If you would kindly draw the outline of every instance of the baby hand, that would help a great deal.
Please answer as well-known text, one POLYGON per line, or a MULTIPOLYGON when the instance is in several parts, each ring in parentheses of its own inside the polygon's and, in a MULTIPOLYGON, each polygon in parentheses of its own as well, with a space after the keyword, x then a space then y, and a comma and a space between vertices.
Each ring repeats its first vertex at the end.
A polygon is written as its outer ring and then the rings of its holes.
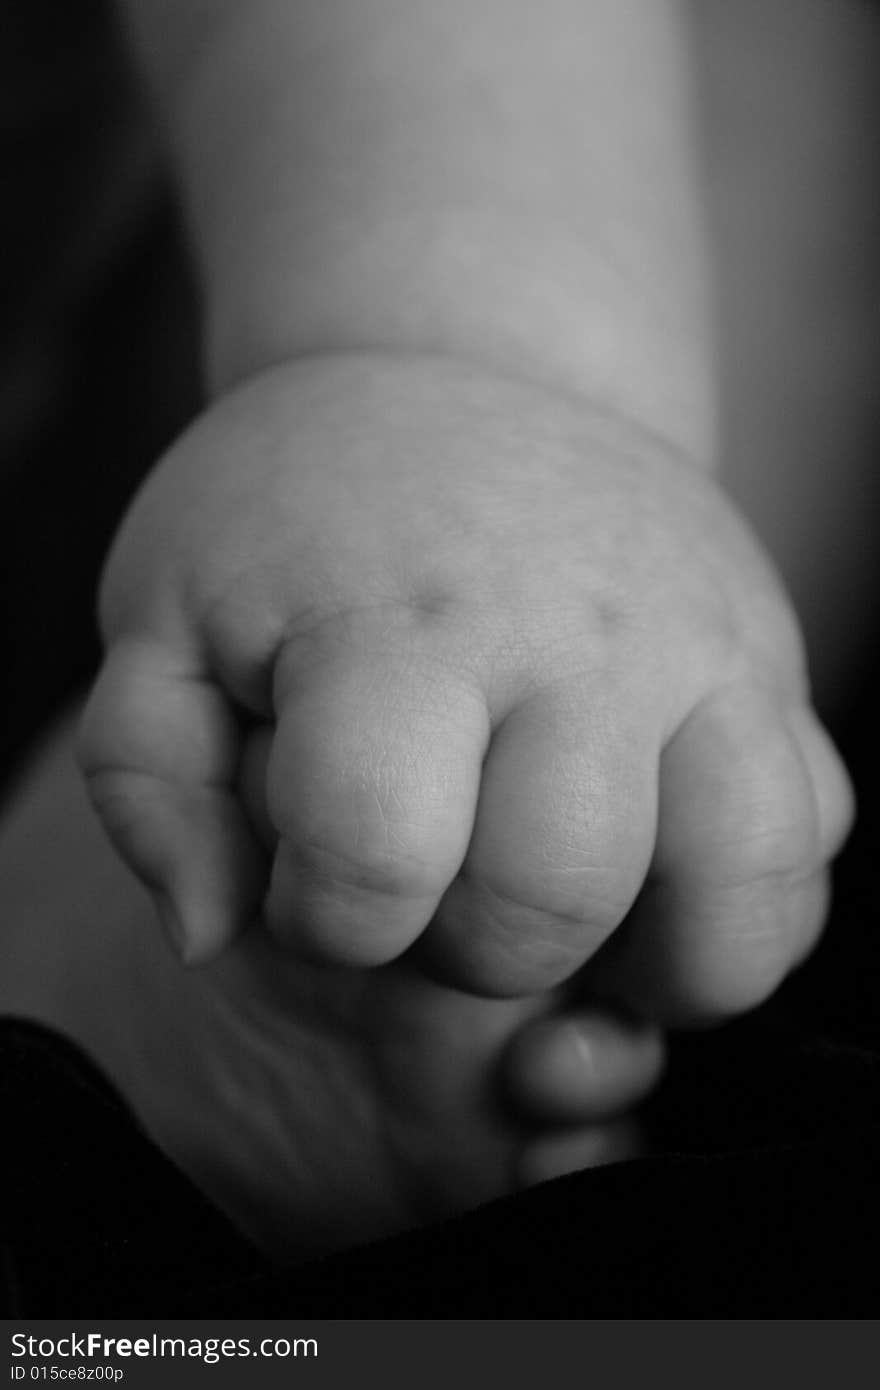
POLYGON ((262 375, 211 408, 164 458, 130 511, 107 566, 100 609, 108 654, 83 723, 80 754, 96 807, 123 857, 153 890, 186 958, 207 960, 263 912, 273 934, 317 962, 380 965, 416 946, 428 970, 477 994, 514 995, 549 990, 589 964, 594 989, 659 1022, 697 1023, 759 1003, 815 943, 827 906, 827 864, 843 840, 853 813, 849 781, 809 706, 800 638, 788 605, 756 544, 706 473, 637 427, 584 403, 447 361, 373 356, 303 360, 262 375))

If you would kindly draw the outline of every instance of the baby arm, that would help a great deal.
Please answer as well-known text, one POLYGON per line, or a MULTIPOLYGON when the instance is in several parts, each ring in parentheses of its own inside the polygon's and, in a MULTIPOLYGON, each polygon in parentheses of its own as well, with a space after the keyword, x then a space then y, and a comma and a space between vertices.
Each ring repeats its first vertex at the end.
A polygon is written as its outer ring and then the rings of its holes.
POLYGON ((324 961, 379 965, 418 943, 432 970, 480 993, 525 993, 559 984, 593 958, 601 989, 654 1019, 695 1022, 757 1003, 813 943, 825 910, 825 869, 851 818, 848 782, 809 708, 798 631, 770 568, 715 486, 711 347, 680 7, 654 0, 551 0, 549 4, 348 0, 162 5, 128 0, 133 26, 167 115, 204 286, 207 377, 216 402, 156 471, 127 519, 108 566, 101 606, 108 656, 83 729, 83 760, 97 806, 127 861, 156 889, 190 959, 212 955, 261 910, 277 935, 324 961))

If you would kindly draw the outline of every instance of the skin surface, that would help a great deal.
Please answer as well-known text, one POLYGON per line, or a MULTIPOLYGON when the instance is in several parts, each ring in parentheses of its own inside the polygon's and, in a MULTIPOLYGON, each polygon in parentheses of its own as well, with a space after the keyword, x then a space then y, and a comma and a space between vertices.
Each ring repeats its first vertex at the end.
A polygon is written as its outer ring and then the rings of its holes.
MULTIPOLYGON (((100 607, 108 655, 81 729, 80 755, 94 803, 122 856, 149 887, 179 951, 192 963, 216 958, 253 925, 300 963, 288 999, 294 1069, 309 1053, 312 969, 342 1051, 353 1037, 370 1054, 369 1012, 339 1003, 402 980, 381 1044, 397 1057, 408 1036, 407 998, 430 1034, 438 988, 446 1027, 474 1041, 452 1091, 465 1113, 487 1065, 482 1031, 507 1008, 504 1044, 528 1080, 532 1113, 564 1108, 566 1065, 551 1035, 517 1029, 560 1006, 560 987, 664 1024, 704 1024, 759 1003, 814 944, 826 910, 828 865, 853 814, 847 778, 809 706, 801 638, 769 563, 709 477, 717 465, 714 369, 683 7, 674 3, 553 0, 536 26, 532 4, 351 0, 291 6, 278 0, 164 6, 130 1, 131 28, 167 125, 202 282, 210 408, 154 471, 123 526, 107 568, 100 607)), ((550 1138, 523 1172, 545 1174, 575 1150, 550 1138)), ((278 1004, 259 970, 248 975, 258 1011, 278 1004)), ((415 1049, 428 1093, 438 1083, 433 1052, 415 1049)), ((319 1120, 316 1151, 347 1126, 319 1120)), ((347 1100, 371 1094, 355 1069, 347 1100)))

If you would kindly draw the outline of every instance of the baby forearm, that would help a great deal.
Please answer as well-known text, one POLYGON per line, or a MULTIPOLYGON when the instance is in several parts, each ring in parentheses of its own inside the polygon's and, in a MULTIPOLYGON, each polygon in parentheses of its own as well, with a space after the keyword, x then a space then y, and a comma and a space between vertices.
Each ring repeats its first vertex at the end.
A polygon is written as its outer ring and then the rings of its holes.
POLYGON ((174 0, 125 0, 171 128, 205 291, 207 368, 213 390, 285 356, 329 350, 433 351, 466 357, 589 397, 667 436, 703 463, 712 461, 713 411, 705 265, 692 134, 686 36, 676 0, 384 0, 174 0))

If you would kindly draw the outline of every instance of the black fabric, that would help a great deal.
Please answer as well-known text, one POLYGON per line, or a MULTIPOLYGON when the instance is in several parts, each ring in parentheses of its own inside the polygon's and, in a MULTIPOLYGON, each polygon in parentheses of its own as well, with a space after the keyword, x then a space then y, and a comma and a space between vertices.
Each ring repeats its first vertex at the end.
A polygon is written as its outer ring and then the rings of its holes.
POLYGON ((860 1047, 799 1039, 764 1019, 682 1050, 671 1081, 654 1104, 654 1120, 677 1137, 673 1152, 565 1178, 437 1227, 290 1270, 275 1269, 251 1248, 143 1136, 91 1065, 66 1042, 31 1024, 9 1020, 0 1025, 0 1097, 7 1135, 0 1174, 4 1316, 539 1317, 873 1316, 877 1310, 880 1235, 879 1056, 860 1047))
POLYGON ((88 1061, 71 1044, 33 1023, 5 1019, 0 1026, 0 1111, 5 1135, 0 1163, 0 1282, 3 1316, 65 1315, 152 1308, 189 1297, 204 1284, 213 1286, 250 1268, 251 1254, 187 1180, 138 1131, 121 1101, 88 1061))

